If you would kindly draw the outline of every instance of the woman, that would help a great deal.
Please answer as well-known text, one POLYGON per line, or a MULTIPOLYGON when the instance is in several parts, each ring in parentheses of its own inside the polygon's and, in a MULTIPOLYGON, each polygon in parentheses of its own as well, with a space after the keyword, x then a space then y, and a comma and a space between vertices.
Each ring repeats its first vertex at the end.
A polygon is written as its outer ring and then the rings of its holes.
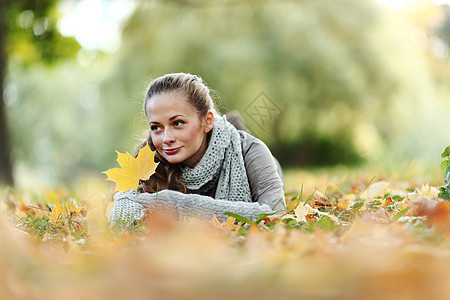
POLYGON ((109 221, 113 225, 119 222, 120 226, 128 226, 142 220, 146 212, 151 212, 160 209, 167 209, 180 217, 193 216, 209 220, 214 213, 219 220, 226 220, 225 212, 232 212, 253 220, 263 213, 270 213, 285 210, 283 184, 277 169, 277 163, 264 143, 244 131, 238 130, 223 117, 217 113, 207 87, 203 84, 202 79, 194 75, 182 73, 166 74, 150 83, 144 102, 144 110, 149 122, 150 132, 147 139, 138 149, 148 145, 155 153, 155 159, 159 164, 154 174, 142 184, 137 194, 134 190, 116 193, 114 197, 115 201, 109 221))

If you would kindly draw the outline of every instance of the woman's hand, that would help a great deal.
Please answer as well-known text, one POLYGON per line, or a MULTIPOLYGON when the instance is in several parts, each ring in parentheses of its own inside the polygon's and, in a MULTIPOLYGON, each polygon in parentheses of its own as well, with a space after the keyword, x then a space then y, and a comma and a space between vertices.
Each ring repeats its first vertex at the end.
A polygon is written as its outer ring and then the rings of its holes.
POLYGON ((163 211, 167 214, 175 218, 179 217, 176 201, 173 201, 173 198, 184 194, 174 191, 164 190, 157 193, 143 193, 139 194, 133 189, 126 192, 118 191, 114 196, 115 201, 109 220, 112 227, 117 226, 121 228, 137 225, 144 218, 145 214, 150 214, 163 211))
POLYGON ((134 199, 137 195, 134 190, 130 190, 126 192, 118 191, 114 196, 115 202, 110 215, 109 220, 111 227, 116 227, 123 228, 138 224, 143 218, 145 214, 145 208, 140 204, 134 201, 134 199))

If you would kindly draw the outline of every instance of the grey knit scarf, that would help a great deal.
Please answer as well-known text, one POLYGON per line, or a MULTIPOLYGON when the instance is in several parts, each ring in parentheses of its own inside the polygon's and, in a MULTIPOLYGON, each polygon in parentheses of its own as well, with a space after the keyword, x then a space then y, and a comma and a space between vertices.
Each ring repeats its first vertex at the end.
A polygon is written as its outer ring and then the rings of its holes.
POLYGON ((200 161, 193 169, 186 166, 182 167, 182 174, 181 179, 189 190, 194 193, 201 193, 209 190, 216 185, 216 189, 214 198, 222 200, 252 202, 251 194, 242 152, 242 142, 239 133, 235 127, 226 120, 225 116, 216 116, 214 122, 211 136, 207 150, 200 161))

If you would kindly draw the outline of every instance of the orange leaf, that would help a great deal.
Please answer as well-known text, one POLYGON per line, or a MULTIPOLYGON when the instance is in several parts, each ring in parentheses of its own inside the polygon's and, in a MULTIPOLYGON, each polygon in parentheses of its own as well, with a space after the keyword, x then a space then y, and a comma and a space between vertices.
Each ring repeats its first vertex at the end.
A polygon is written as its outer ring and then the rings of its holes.
POLYGON ((444 232, 450 235, 450 202, 444 201, 446 202, 439 202, 435 207, 427 206, 422 207, 419 213, 421 215, 426 215, 430 224, 444 232))
POLYGON ((214 227, 218 229, 224 230, 223 229, 224 227, 220 222, 215 215, 214 213, 212 217, 212 218, 209 223, 214 227))
POLYGON ((30 214, 35 215, 36 213, 36 211, 32 208, 28 207, 22 200, 22 202, 19 208, 19 212, 23 214, 24 215, 25 215, 30 212, 30 214))
POLYGON ((121 191, 127 191, 131 189, 137 190, 140 180, 148 180, 155 171, 158 164, 154 162, 154 153, 148 145, 140 150, 138 155, 135 159, 127 151, 125 154, 116 151, 118 155, 117 161, 122 168, 115 168, 102 172, 108 176, 107 180, 114 182, 116 184, 114 192, 121 191))
POLYGON ((49 220, 55 223, 59 224, 62 222, 61 214, 65 214, 66 212, 67 211, 63 208, 62 207, 58 200, 56 203, 56 205, 52 212, 49 216, 49 220))
POLYGON ((233 217, 228 217, 225 224, 224 229, 224 230, 229 231, 233 230, 235 226, 234 227, 235 218, 233 217))
POLYGON ((301 199, 295 199, 297 200, 292 200, 287 204, 286 209, 287 212, 290 212, 294 210, 298 204, 300 200, 301 199))

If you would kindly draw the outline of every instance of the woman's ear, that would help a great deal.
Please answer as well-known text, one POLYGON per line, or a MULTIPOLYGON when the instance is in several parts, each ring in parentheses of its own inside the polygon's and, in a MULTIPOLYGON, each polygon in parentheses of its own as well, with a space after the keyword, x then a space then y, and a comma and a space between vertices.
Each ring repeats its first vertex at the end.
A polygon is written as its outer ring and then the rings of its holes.
POLYGON ((205 116, 204 119, 204 132, 207 133, 213 128, 214 120, 214 115, 212 111, 208 111, 205 116))

